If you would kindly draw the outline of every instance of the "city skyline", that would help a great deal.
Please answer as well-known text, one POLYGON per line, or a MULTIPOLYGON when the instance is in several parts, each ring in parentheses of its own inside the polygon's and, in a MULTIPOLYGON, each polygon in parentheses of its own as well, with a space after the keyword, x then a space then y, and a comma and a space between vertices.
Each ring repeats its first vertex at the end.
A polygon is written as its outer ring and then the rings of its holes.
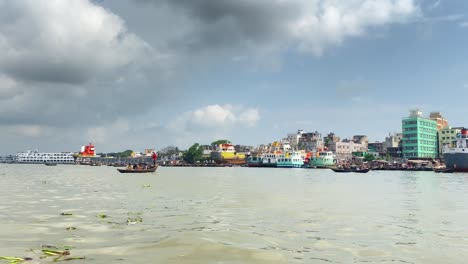
POLYGON ((78 151, 81 146, 93 141, 99 153, 173 145, 185 148, 196 142, 207 143, 224 137, 236 144, 254 145, 269 143, 299 129, 327 134, 333 132, 344 138, 359 134, 369 135, 369 141, 383 141, 388 134, 401 132, 401 122, 411 108, 420 108, 426 117, 432 112, 441 112, 451 126, 467 126, 466 106, 457 96, 468 89, 467 63, 468 23, 468 4, 464 1, 369 0, 279 1, 183 1, 145 0, 97 1, 82 0, 58 1, 1 1, 0 3, 0 83, 0 155, 37 148, 41 151, 78 151))

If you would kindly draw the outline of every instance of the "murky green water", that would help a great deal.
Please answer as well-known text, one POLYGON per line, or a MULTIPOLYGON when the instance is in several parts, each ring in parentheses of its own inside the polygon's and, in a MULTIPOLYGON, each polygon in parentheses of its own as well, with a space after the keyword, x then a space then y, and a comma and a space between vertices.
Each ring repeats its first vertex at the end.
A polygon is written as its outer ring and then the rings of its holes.
POLYGON ((85 256, 86 260, 74 260, 66 263, 315 263, 466 263, 468 259, 468 174, 437 174, 430 172, 371 172, 367 174, 336 174, 328 170, 240 168, 159 168, 155 174, 119 174, 115 168, 66 165, 54 167, 39 165, 14 165, 0 164, 0 255, 35 258, 30 263, 47 263, 51 258, 39 260, 38 250, 43 245, 71 245, 71 256, 85 256))

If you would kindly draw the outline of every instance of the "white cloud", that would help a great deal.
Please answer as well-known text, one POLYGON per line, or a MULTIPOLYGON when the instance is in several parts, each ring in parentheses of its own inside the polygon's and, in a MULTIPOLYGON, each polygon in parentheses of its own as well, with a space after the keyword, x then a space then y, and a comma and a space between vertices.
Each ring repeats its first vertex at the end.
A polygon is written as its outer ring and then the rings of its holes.
POLYGON ((186 112, 170 124, 170 128, 187 131, 196 131, 200 129, 225 129, 236 125, 243 126, 255 126, 260 119, 260 115, 258 109, 252 108, 246 108, 242 106, 234 106, 229 104, 223 105, 214 104, 216 105, 210 105, 186 112))
POLYGON ((414 0, 382 0, 378 1, 368 0, 347 0, 345 1, 333 0, 323 1, 303 1, 303 14, 290 24, 290 31, 298 42, 301 49, 311 52, 316 55, 321 55, 328 47, 340 45, 346 38, 364 35, 370 29, 376 27, 394 23, 401 23, 412 17, 419 15, 420 11, 414 0))
POLYGON ((16 78, 34 81, 77 83, 82 83, 101 74, 109 73, 136 60, 144 58, 150 48, 144 41, 127 31, 124 21, 109 11, 87 0, 25 0, 23 1, 5 1, 0 4, 3 10, 9 10, 9 12, 0 12, 0 49, 3 53, 0 57, 0 70, 16 78))
POLYGON ((224 106, 216 105, 210 105, 205 107, 198 109, 189 113, 190 118, 190 122, 203 126, 209 127, 213 127, 222 126, 227 124, 236 123, 236 117, 232 111, 232 106, 228 105, 224 106))

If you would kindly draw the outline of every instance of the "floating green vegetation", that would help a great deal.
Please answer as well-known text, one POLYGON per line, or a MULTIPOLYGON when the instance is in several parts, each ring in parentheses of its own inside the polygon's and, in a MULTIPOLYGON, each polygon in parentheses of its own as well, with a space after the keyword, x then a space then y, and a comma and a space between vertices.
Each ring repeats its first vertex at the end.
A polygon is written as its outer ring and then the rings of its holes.
POLYGON ((143 221, 142 217, 138 216, 134 217, 131 217, 127 218, 127 224, 134 224, 143 222, 143 221))
MULTIPOLYGON (((70 250, 73 248, 70 246, 64 246, 60 247, 48 245, 41 245, 41 249, 31 250, 34 254, 38 255, 38 259, 50 259, 54 262, 63 261, 78 260, 82 260, 86 257, 76 256, 71 256, 70 250)), ((4 260, 11 264, 19 264, 25 261, 29 261, 34 260, 34 258, 28 257, 21 258, 19 257, 4 256, 0 256, 0 261, 4 260)))
MULTIPOLYGON (((142 213, 143 212, 128 212, 127 214, 128 216, 126 221, 125 222, 107 221, 107 224, 118 225, 126 225, 139 223, 143 222, 143 218, 141 217, 142 213)), ((109 216, 101 217, 99 214, 98 217, 105 218, 106 218, 109 216)))
POLYGON ((4 260, 8 261, 8 263, 12 264, 16 264, 21 263, 27 260, 32 260, 29 258, 23 258, 7 256, 0 256, 0 260, 4 260))
POLYGON ((74 227, 67 227, 66 230, 69 231, 75 230, 78 228, 74 227))
POLYGON ((73 256, 71 256, 71 252, 69 251, 73 248, 70 246, 64 246, 60 247, 48 245, 42 245, 41 249, 39 250, 33 250, 33 252, 40 255, 39 257, 40 259, 44 259, 51 258, 54 262, 63 261, 77 260, 81 259, 85 259, 85 257, 73 256))
POLYGON ((98 215, 97 216, 97 217, 101 218, 105 218, 109 217, 105 214, 100 214, 98 215))
POLYGON ((63 212, 59 215, 66 216, 71 216, 74 214, 71 213, 63 212))
POLYGON ((141 187, 145 188, 149 188, 152 186, 149 184, 145 184, 141 187))
POLYGON ((130 216, 127 219, 127 224, 134 224, 143 222, 143 220, 141 216, 144 213, 140 212, 130 212, 126 215, 130 216))

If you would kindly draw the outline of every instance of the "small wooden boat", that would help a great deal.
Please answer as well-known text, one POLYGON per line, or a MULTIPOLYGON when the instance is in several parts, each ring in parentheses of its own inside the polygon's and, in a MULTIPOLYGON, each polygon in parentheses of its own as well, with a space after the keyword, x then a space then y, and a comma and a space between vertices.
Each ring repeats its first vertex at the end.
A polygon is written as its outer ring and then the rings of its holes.
POLYGON ((352 172, 359 173, 366 173, 370 171, 370 169, 355 169, 357 170, 353 170, 352 172))
POLYGON ((116 169, 121 173, 146 173, 155 172, 158 167, 159 166, 154 166, 156 167, 150 167, 146 169, 127 169, 129 168, 123 169, 116 169))
POLYGON ((55 166, 58 164, 56 163, 45 163, 46 166, 55 166))
POLYGON ((370 171, 370 169, 366 169, 352 168, 331 168, 334 172, 341 173, 352 173, 350 172, 359 173, 366 173, 370 171))
POLYGON ((434 172, 439 173, 453 173, 455 170, 455 168, 434 168, 434 172))
POLYGON ((335 171, 333 172, 342 173, 348 173, 353 172, 349 169, 339 168, 331 168, 331 170, 335 171))

